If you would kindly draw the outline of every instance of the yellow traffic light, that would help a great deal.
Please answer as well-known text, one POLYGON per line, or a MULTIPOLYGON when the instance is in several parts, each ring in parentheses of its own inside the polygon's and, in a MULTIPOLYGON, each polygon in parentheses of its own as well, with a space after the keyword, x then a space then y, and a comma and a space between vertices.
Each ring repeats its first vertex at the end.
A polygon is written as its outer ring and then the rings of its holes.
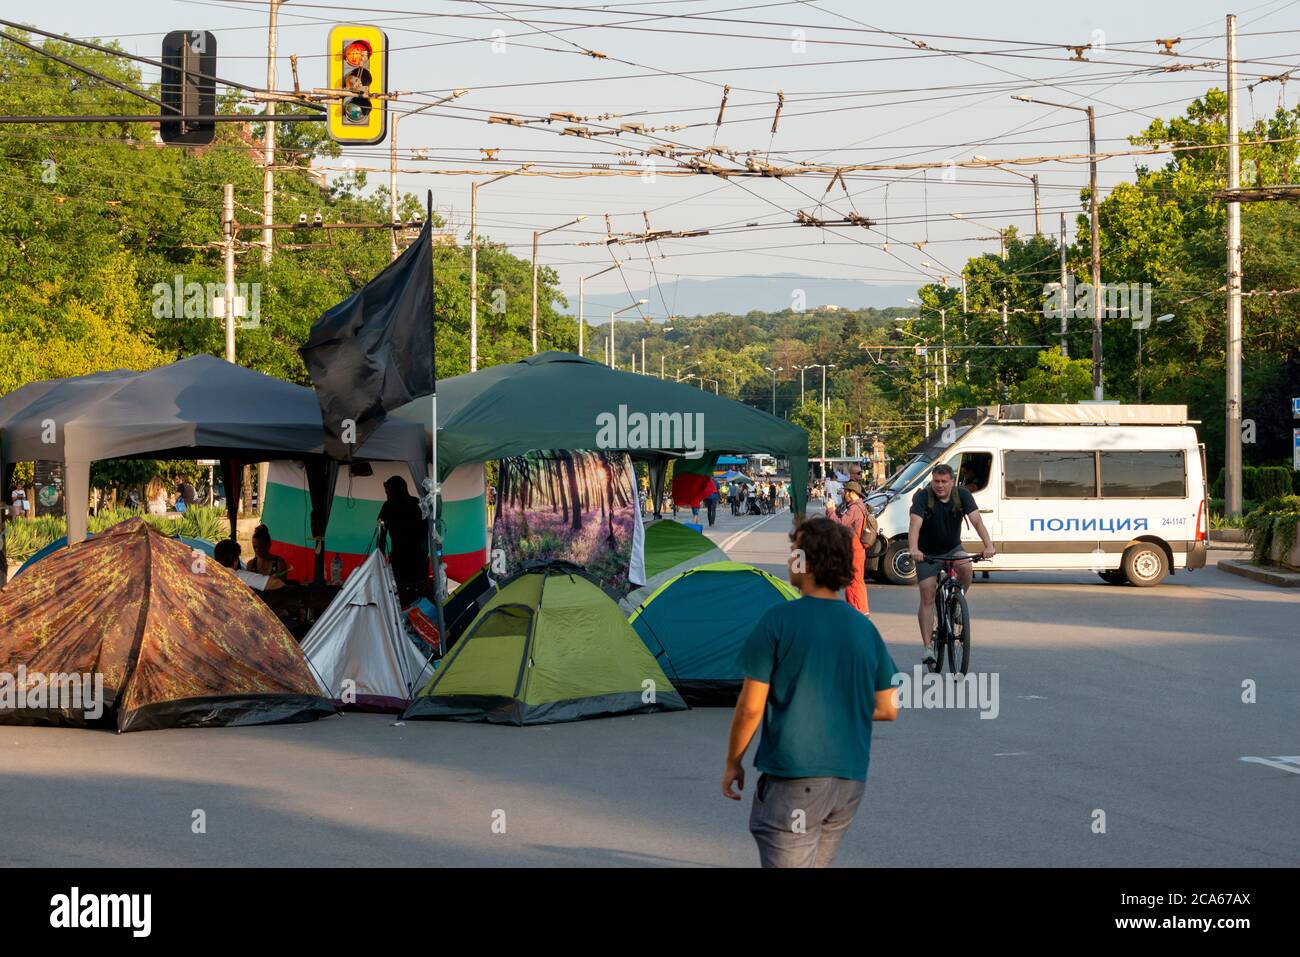
POLYGON ((328 108, 327 134, 335 141, 344 144, 378 144, 386 138, 387 101, 381 97, 388 91, 387 64, 388 42, 385 33, 377 27, 357 24, 341 24, 333 27, 329 34, 327 64, 327 85, 331 91, 345 91, 348 95, 331 101, 328 108))

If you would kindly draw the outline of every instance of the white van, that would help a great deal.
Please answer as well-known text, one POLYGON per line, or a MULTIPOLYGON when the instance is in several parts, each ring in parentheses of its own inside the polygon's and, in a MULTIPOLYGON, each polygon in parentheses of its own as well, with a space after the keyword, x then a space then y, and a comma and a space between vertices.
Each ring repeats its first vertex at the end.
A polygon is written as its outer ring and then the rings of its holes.
MULTIPOLYGON (((892 584, 911 584, 916 576, 906 545, 913 493, 927 486, 932 468, 941 462, 952 467, 959 483, 971 490, 998 553, 992 561, 978 565, 978 570, 1093 570, 1110 584, 1157 585, 1173 570, 1202 568, 1206 563, 1208 523, 1204 452, 1185 407, 1087 403, 1001 405, 962 410, 924 441, 885 485, 867 496, 880 524, 880 535, 867 566, 892 584)), ((968 522, 963 531, 963 546, 973 554, 983 548, 968 522)))

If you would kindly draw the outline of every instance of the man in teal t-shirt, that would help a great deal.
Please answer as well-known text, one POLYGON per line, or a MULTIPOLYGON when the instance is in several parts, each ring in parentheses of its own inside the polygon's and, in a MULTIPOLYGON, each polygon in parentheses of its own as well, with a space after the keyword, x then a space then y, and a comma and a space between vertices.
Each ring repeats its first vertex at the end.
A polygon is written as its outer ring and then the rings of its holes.
POLYGON ((891 682, 897 670, 874 624, 837 595, 853 578, 852 537, 845 527, 823 516, 802 523, 794 532, 789 579, 803 597, 768 610, 747 641, 740 658, 745 680, 733 719, 722 786, 724 796, 738 801, 744 785, 743 757, 761 721, 763 733, 753 766, 760 771, 749 823, 764 867, 829 867, 861 800, 868 768, 873 720, 897 719, 896 687, 891 682))

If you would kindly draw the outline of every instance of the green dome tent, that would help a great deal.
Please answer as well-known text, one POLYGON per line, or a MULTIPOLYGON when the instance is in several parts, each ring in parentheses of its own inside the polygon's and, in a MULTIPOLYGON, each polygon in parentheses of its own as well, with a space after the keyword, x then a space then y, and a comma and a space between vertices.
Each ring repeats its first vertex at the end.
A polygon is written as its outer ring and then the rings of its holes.
POLYGON ((616 603, 577 566, 563 561, 527 566, 497 590, 408 709, 403 718, 422 717, 521 725, 553 723, 616 714, 684 710, 687 706, 654 659, 634 633, 616 603))
POLYGON ((727 561, 695 566, 664 583, 637 608, 628 621, 686 700, 693 705, 734 705, 743 680, 739 664, 740 651, 759 619, 770 607, 798 597, 796 589, 766 572, 744 563, 727 561))
POLYGON ((646 583, 632 590, 619 603, 628 617, 647 599, 663 585, 683 572, 699 565, 727 561, 727 555, 704 535, 673 520, 665 518, 646 524, 644 546, 646 583))

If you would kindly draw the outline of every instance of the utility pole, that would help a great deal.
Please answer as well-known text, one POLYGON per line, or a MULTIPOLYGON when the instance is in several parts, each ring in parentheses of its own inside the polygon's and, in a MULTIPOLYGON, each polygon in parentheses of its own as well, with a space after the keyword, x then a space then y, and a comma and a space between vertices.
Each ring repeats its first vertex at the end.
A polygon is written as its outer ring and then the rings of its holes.
POLYGON ((1042 234, 1041 225, 1041 212, 1039 182, 1039 175, 1036 173, 1031 175, 1034 197, 1035 223, 1035 236, 1039 238, 1042 234))
POLYGON ((1228 188, 1230 197, 1227 202, 1227 333, 1226 354, 1225 513, 1229 518, 1242 515, 1242 384, 1241 380, 1242 340, 1241 286, 1242 282, 1240 205, 1231 192, 1240 188, 1236 81, 1236 16, 1227 15, 1227 82, 1228 188))
POLYGON ((942 375, 944 388, 948 386, 948 353, 946 341, 946 307, 940 307, 941 325, 942 357, 943 368, 942 375))
POLYGON ((1060 215, 1060 291, 1061 313, 1060 319, 1061 329, 1061 352, 1063 357, 1068 357, 1068 318, 1073 305, 1066 301, 1067 288, 1066 217, 1064 211, 1060 215))
POLYGON ((642 374, 646 374, 646 357, 645 353, 646 347, 646 339, 643 335, 641 338, 641 370, 642 374))
POLYGON ((821 454, 823 469, 825 469, 826 449, 826 382, 827 366, 823 363, 822 368, 821 435, 821 454))
POLYGON ((1090 104, 1087 108, 1089 129, 1090 177, 1090 223, 1093 342, 1093 371, 1094 401, 1101 401, 1104 397, 1102 370, 1103 359, 1102 346, 1102 305, 1099 221, 1099 209, 1095 120, 1095 108, 1090 104))
POLYGON ((470 350, 469 363, 471 372, 476 371, 478 362, 478 328, 477 317, 478 295, 477 270, 477 193, 480 185, 476 182, 471 185, 471 203, 470 236, 471 278, 470 330, 470 350))
POLYGON ((1099 201, 1097 179, 1097 160, 1095 118, 1095 108, 1091 105, 1083 107, 1040 100, 1022 94, 1013 94, 1012 99, 1056 108, 1073 110, 1086 113, 1089 126, 1090 218, 1091 267, 1093 343, 1092 347, 1094 400, 1101 401, 1104 397, 1102 374, 1103 357, 1101 316, 1102 310, 1101 271, 1099 225, 1099 201))
POLYGON ((926 413, 926 429, 928 433, 931 428, 931 399, 930 376, 928 345, 924 347, 923 356, 923 376, 925 384, 926 413))
MULTIPOLYGON (((262 253, 261 257, 263 265, 268 265, 272 262, 273 231, 270 227, 274 220, 274 195, 273 191, 275 154, 275 124, 273 120, 276 108, 275 100, 271 98, 265 106, 264 161, 262 253)), ((274 93, 276 81, 277 14, 279 5, 285 0, 269 0, 269 19, 267 53, 267 93, 274 93)))
POLYGON ((225 184, 224 191, 222 222, 224 237, 224 308, 226 361, 236 363, 235 340, 234 295, 235 291, 234 276, 234 245, 236 232, 234 218, 234 184, 225 184))

